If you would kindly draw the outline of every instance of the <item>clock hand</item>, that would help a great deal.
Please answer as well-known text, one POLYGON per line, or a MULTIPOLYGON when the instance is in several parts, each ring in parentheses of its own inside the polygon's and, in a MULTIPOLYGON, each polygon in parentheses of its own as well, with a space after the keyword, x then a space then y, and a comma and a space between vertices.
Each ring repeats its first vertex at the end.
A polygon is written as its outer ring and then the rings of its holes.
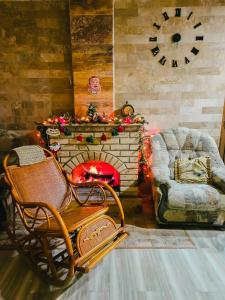
POLYGON ((172 42, 175 43, 179 43, 177 42, 181 41, 181 35, 178 33, 176 33, 172 35, 172 42))

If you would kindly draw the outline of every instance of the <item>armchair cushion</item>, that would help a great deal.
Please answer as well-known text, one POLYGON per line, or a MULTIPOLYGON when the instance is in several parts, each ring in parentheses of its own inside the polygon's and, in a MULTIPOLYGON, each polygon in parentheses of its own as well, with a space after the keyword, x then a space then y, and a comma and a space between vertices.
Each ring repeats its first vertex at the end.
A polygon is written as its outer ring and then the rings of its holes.
POLYGON ((191 184, 179 183, 175 181, 171 181, 171 187, 168 191, 168 208, 173 209, 180 209, 188 211, 194 210, 203 211, 211 211, 220 209, 225 208, 225 198, 221 198, 221 195, 219 191, 213 187, 209 185, 203 184, 195 184, 197 183, 191 184))

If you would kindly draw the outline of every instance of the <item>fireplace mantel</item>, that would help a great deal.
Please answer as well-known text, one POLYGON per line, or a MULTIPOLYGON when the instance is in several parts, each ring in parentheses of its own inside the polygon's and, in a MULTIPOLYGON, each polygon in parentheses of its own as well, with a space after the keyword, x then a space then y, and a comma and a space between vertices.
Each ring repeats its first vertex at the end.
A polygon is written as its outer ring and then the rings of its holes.
POLYGON ((56 138, 51 138, 49 143, 59 142, 61 146, 61 149, 58 153, 58 159, 60 163, 67 172, 71 174, 72 170, 80 164, 92 160, 103 161, 112 165, 120 174, 120 190, 123 195, 136 196, 138 190, 137 186, 138 174, 138 168, 140 136, 143 126, 142 124, 121 124, 124 128, 124 132, 118 133, 118 136, 113 136, 112 133, 113 128, 117 128, 120 124, 95 124, 89 123, 87 124, 76 124, 66 126, 71 130, 71 135, 67 136, 63 134, 56 138), (85 138, 91 135, 94 137, 94 143, 88 143, 85 138), (83 137, 83 141, 81 142, 77 140, 77 136, 81 134, 83 137), (101 137, 104 132, 108 140, 102 140, 101 137))

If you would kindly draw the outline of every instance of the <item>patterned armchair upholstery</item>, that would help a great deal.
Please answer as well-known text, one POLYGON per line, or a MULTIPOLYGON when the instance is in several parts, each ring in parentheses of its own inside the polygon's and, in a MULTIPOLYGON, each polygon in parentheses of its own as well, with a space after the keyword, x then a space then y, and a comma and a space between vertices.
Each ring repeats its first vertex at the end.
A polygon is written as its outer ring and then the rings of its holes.
POLYGON ((208 135, 197 130, 179 127, 181 128, 166 130, 156 135, 152 139, 152 165, 151 165, 153 189, 153 196, 157 221, 161 224, 174 223, 182 222, 183 223, 202 223, 216 225, 223 225, 225 218, 225 166, 219 154, 217 146, 213 138, 208 135), (200 156, 209 156, 211 159, 211 184, 183 183, 176 182, 174 179, 174 161, 179 158, 194 158, 200 156))

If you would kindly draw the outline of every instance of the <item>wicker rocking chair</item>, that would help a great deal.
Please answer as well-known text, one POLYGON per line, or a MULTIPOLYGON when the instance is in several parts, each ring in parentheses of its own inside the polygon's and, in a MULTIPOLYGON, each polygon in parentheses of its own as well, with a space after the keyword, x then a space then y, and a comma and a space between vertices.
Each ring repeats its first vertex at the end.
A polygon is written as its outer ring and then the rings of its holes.
POLYGON ((63 171, 51 152, 38 146, 24 146, 15 149, 4 159, 5 178, 11 190, 15 211, 12 223, 8 227, 9 235, 19 252, 25 254, 32 262, 36 270, 53 284, 59 286, 68 286, 74 279, 77 272, 88 272, 108 253, 129 235, 124 230, 124 212, 120 201, 117 195, 111 187, 105 183, 96 181, 82 184, 72 182, 69 176, 63 171), (120 226, 116 225, 115 221, 106 214, 111 204, 118 207, 121 222, 120 226))

